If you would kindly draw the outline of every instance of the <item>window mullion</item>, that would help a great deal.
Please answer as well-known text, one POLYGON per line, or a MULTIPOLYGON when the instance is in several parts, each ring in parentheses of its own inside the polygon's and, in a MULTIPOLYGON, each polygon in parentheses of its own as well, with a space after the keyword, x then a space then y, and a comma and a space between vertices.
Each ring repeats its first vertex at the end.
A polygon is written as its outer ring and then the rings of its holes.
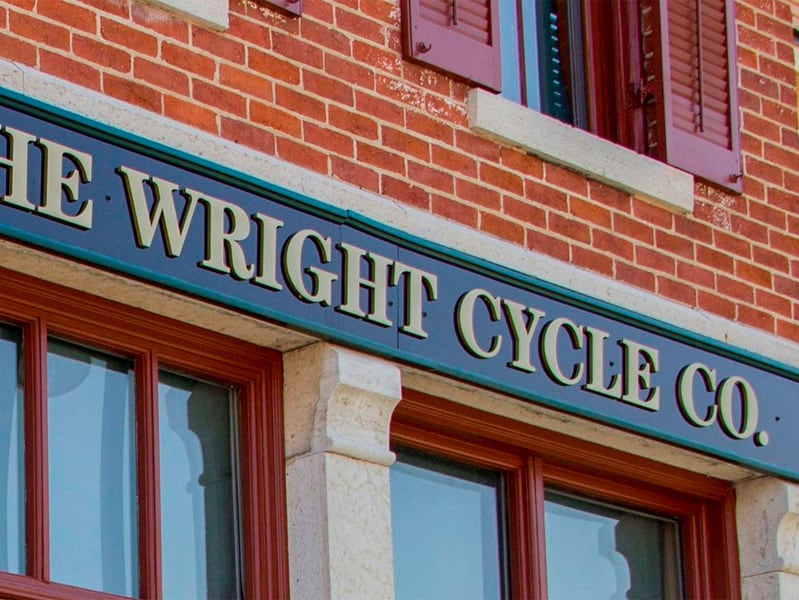
POLYGON ((157 600, 161 599, 160 501, 160 487, 158 473, 159 458, 158 453, 158 361, 155 352, 149 352, 138 357, 135 362, 136 376, 136 436, 137 462, 139 563, 139 597, 157 600))
POLYGON ((25 442, 26 550, 26 571, 29 576, 42 581, 49 581, 49 520, 48 497, 47 406, 46 364, 47 360, 47 328, 44 320, 36 319, 28 323, 24 329, 24 368, 25 442))
POLYGON ((529 515, 530 513, 528 536, 532 554, 532 559, 530 564, 532 583, 532 597, 543 599, 547 598, 546 557, 544 522, 544 487, 542 463, 541 458, 537 456, 528 456, 525 468, 525 485, 527 492, 529 515))

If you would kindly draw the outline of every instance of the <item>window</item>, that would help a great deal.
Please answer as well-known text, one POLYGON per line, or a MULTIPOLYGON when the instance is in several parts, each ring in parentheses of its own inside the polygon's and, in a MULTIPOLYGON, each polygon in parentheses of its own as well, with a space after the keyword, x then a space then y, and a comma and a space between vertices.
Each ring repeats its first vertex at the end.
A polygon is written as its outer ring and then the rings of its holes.
POLYGON ((578 600, 582 598, 730 598, 739 596, 733 511, 733 493, 730 484, 511 421, 415 392, 407 392, 394 414, 391 436, 398 459, 391 471, 392 530, 394 538, 396 599, 425 597, 448 598, 540 598, 578 600))
POLYGON ((724 0, 645 0, 641 2, 573 0, 404 0, 405 56, 498 92, 524 105, 643 154, 673 165, 733 191, 742 191, 737 107, 733 4, 724 0))
POLYGON ((279 354, 70 291, 52 288, 0 270, 0 472, 4 492, 0 498, 0 595, 5 598, 256 598, 287 595, 279 354))

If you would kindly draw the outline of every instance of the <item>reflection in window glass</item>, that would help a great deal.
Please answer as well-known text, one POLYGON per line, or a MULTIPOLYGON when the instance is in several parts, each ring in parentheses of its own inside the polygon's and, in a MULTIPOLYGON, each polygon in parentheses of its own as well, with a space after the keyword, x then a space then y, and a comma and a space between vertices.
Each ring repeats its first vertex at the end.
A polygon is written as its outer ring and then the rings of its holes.
POLYGON ((137 535, 135 493, 134 380, 131 364, 127 361, 56 340, 48 342, 47 375, 48 397, 47 407, 50 526, 50 564, 52 581, 128 596, 137 595, 137 535))
POLYGON ((163 586, 163 598, 222 599, 228 600, 240 597, 238 566, 236 519, 235 445, 233 436, 235 403, 228 389, 162 371, 159 377, 159 436, 163 586))
POLYGON ((397 461, 391 468, 392 531, 394 548, 395 594, 397 600, 430 598, 466 600, 502 598, 506 579, 503 575, 501 480, 500 474, 409 452, 399 452, 397 461))
POLYGON ((675 521, 644 515, 547 491, 545 502, 545 529, 548 596, 550 600, 614 600, 620 598, 632 600, 682 598, 679 559, 677 525, 675 521))
POLYGON ((19 574, 24 572, 25 557, 24 552, 24 477, 23 454, 23 396, 21 358, 21 347, 18 332, 13 329, 0 326, 0 484, 2 491, 0 495, 0 570, 19 574))

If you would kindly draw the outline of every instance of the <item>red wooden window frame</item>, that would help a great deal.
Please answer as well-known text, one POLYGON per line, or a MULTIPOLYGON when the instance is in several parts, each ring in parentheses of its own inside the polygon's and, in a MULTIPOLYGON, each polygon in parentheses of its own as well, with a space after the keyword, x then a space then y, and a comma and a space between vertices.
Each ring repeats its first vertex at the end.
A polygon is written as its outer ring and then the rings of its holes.
POLYGON ((734 491, 729 483, 550 431, 544 430, 407 389, 393 416, 391 436, 393 446, 411 448, 453 460, 504 472, 507 484, 508 548, 511 598, 547 598, 544 526, 544 485, 590 498, 679 519, 685 596, 691 598, 740 598, 734 511, 734 491))
POLYGON ((136 446, 139 579, 139 598, 161 600, 160 513, 158 473, 158 437, 157 392, 159 368, 164 368, 236 388, 240 412, 240 436, 241 504, 239 528, 242 532, 243 590, 244 598, 289 597, 282 413, 282 365, 279 353, 81 293, 0 269, 0 322, 21 329, 24 359, 26 575, 0 573, 0 596, 12 600, 96 600, 122 597, 49 581, 47 433, 46 366, 48 335, 133 360, 135 372, 136 402, 136 446))

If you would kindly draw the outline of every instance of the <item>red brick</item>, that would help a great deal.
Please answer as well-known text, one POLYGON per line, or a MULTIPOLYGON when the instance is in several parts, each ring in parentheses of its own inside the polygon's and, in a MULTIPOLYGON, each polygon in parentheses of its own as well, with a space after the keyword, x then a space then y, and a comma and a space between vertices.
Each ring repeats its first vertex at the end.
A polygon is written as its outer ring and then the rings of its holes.
POLYGON ((356 157, 359 162, 371 165, 379 169, 389 171, 398 174, 405 174, 405 159, 402 155, 386 151, 382 147, 376 146, 362 142, 356 142, 356 157))
POLYGON ((614 267, 614 263, 612 259, 605 255, 586 248, 576 246, 572 246, 571 251, 572 261, 576 266, 588 269, 609 277, 613 275, 614 267))
POLYGON ((160 113, 162 108, 162 94, 151 88, 137 83, 128 79, 124 79, 108 73, 104 73, 102 80, 103 91, 110 96, 141 107, 154 112, 160 113))
POLYGON ((273 101, 273 94, 272 81, 248 70, 225 64, 221 64, 219 68, 219 81, 221 85, 234 90, 240 93, 246 94, 267 102, 273 101))
POLYGON ((130 4, 127 2, 110 2, 107 0, 81 0, 82 4, 90 6, 102 12, 126 19, 130 18, 130 4))
POLYGON ((515 172, 499 168, 486 163, 481 163, 479 169, 479 179, 489 185, 494 186, 520 196, 524 194, 524 183, 521 177, 515 172))
MULTIPOLYGON (((229 25, 227 32, 230 36, 240 40, 245 40, 263 50, 271 50, 271 42, 268 29, 261 24, 236 14, 234 11, 234 7, 232 3, 229 15, 229 25)), ((251 51, 255 48, 250 47, 247 51, 251 51)))
POLYGON ((306 116, 320 122, 326 121, 326 108, 324 103, 320 100, 313 98, 302 92, 280 85, 275 85, 275 100, 276 104, 286 109, 292 113, 306 116))
POLYGON ((347 132, 356 137, 375 140, 378 138, 378 126, 374 119, 357 112, 344 109, 331 105, 328 109, 328 121, 331 126, 347 132))
POLYGON ((477 163, 473 157, 438 145, 432 145, 432 160, 433 164, 450 171, 454 171, 465 177, 477 178, 478 170, 477 163))
POLYGON ((738 307, 738 319, 741 323, 770 332, 774 331, 775 325, 775 317, 768 313, 749 306, 742 305, 738 307))
POLYGON ((690 306, 696 306, 697 300, 697 291, 693 285, 681 281, 677 281, 666 277, 658 276, 656 282, 656 290, 658 294, 662 296, 690 306))
POLYGON ((380 23, 367 18, 363 17, 357 12, 337 8, 335 11, 335 23, 337 28, 350 33, 359 38, 365 39, 383 46, 385 40, 383 32, 383 27, 380 23))
POLYGON ((695 244, 691 239, 684 237, 671 234, 660 230, 655 231, 655 243, 656 247, 670 254, 676 255, 689 260, 694 260, 695 256, 695 244))
POLYGON ((717 230, 714 233, 715 246, 718 250, 727 254, 733 254, 743 258, 751 259, 751 245, 748 240, 717 230))
POLYGON ((592 244, 595 249, 600 250, 610 255, 629 261, 634 260, 634 247, 632 243, 611 233, 594 229, 592 232, 592 244))
POLYGON ((70 48, 70 32, 68 28, 48 22, 42 20, 37 18, 11 11, 9 14, 9 28, 11 33, 18 35, 27 40, 40 43, 53 48, 68 51, 70 48))
POLYGON ((796 342, 799 342, 799 320, 791 321, 778 320, 776 324, 776 331, 777 335, 796 342))
POLYGON ((573 241, 589 244, 591 239, 590 229, 586 224, 576 221, 569 217, 555 213, 548 213, 548 230, 558 236, 563 237, 573 241))
POLYGON ((43 72, 52 74, 81 86, 95 90, 99 90, 101 86, 101 75, 99 70, 94 66, 63 56, 41 49, 40 54, 39 67, 43 72))
POLYGON ((795 84, 795 71, 791 66, 778 62, 761 54, 759 63, 761 76, 768 76, 775 80, 785 83, 795 84))
POLYGON ((711 290, 715 290, 715 274, 710 270, 697 265, 694 263, 688 263, 680 261, 677 264, 677 277, 681 280, 690 284, 703 287, 711 290))
POLYGON ((545 163, 545 178, 547 182, 576 194, 586 197, 588 193, 588 183, 585 177, 562 167, 549 163, 545 163))
POLYGON ((753 157, 747 157, 745 160, 745 172, 747 176, 755 177, 767 183, 778 186, 783 186, 783 172, 780 167, 769 162, 760 160, 753 157))
POLYGON ((501 157, 501 147, 495 142, 486 139, 466 131, 455 131, 455 138, 456 146, 468 153, 473 154, 480 158, 493 162, 498 163, 501 157))
POLYGON ((222 89, 218 86, 207 83, 201 80, 194 80, 192 83, 192 97, 199 102, 217 109, 230 115, 241 117, 246 116, 247 110, 247 102, 245 98, 238 93, 222 89))
POLYGON ((381 136, 383 145, 387 147, 403 153, 423 161, 429 161, 431 154, 431 147, 430 143, 416 136, 409 135, 405 131, 389 127, 381 127, 381 136))
POLYGON ((348 56, 352 55, 352 48, 350 40, 346 35, 333 27, 329 27, 325 24, 309 19, 301 19, 300 26, 301 34, 302 38, 315 45, 323 47, 343 55, 348 56))
POLYGON ((524 227, 518 224, 506 219, 492 213, 480 213, 480 222, 479 226, 480 230, 508 241, 520 244, 524 243, 525 235, 524 227))
POLYGON ((297 38, 272 31, 272 49, 277 55, 285 57, 293 61, 319 69, 323 69, 323 54, 322 50, 297 38))
POLYGON ((770 237, 770 246, 774 251, 783 252, 794 257, 799 256, 799 237, 783 234, 776 231, 772 231, 770 237))
POLYGON ((305 70, 302 75, 303 89, 307 92, 311 93, 344 105, 350 106, 354 106, 354 94, 352 88, 344 82, 311 71, 305 70))
POLYGON ((533 251, 549 256, 567 263, 571 260, 569 244, 562 240, 556 239, 549 235, 533 229, 528 229, 526 237, 526 247, 533 251))
POLYGON ((134 58, 133 75, 137 80, 147 82, 153 85, 187 97, 189 93, 189 81, 187 76, 182 72, 142 58, 134 58))
POLYGON ((728 319, 734 319, 736 315, 736 307, 735 303, 714 293, 712 293, 702 290, 698 290, 698 295, 697 307, 702 310, 715 314, 728 319))
POLYGON ((408 175, 409 179, 422 185, 428 187, 450 194, 453 192, 454 184, 453 176, 419 163, 408 161, 408 175))
POLYGON ((565 213, 568 209, 568 197, 566 193, 535 181, 526 180, 524 183, 525 187, 525 197, 531 201, 545 205, 553 209, 565 213))
POLYGON ((220 130, 222 137, 236 143, 265 153, 270 155, 274 155, 276 151, 275 135, 259 127, 255 127, 248 122, 222 116, 220 119, 220 130))
POLYGON ((633 204, 633 215, 641 221, 663 229, 670 230, 674 230, 674 214, 667 210, 644 201, 634 199, 633 204))
POLYGON ((644 290, 654 291, 656 278, 651 272, 626 263, 616 263, 615 272, 616 279, 624 283, 627 283, 644 290))
POLYGON ((479 213, 477 209, 456 200, 434 195, 432 199, 432 213, 477 229, 478 223, 479 213))
POLYGON ((749 90, 763 97, 775 99, 779 99, 779 85, 773 80, 763 77, 757 72, 745 68, 740 70, 740 84, 742 88, 749 90))
POLYGON ((364 166, 362 163, 344 159, 333 155, 330 160, 331 164, 331 173, 334 177, 363 189, 375 192, 378 192, 380 188, 379 176, 375 170, 364 166))
POLYGON ((588 181, 590 198, 609 208, 623 212, 630 213, 632 209, 632 195, 628 193, 595 181, 588 181))
POLYGON ((639 266, 670 275, 676 275, 676 261, 673 257, 667 256, 662 253, 643 246, 635 246, 635 263, 639 266))
POLYGON ((425 94, 423 103, 425 111, 436 118, 445 120, 457 127, 467 127, 468 123, 465 106, 452 100, 431 94, 425 94))
POLYGON ((614 232, 618 235, 628 237, 645 244, 650 245, 654 244, 654 231, 651 226, 640 221, 618 213, 612 213, 612 227, 614 232))
POLYGON ((388 197, 393 198, 409 205, 426 210, 430 209, 430 193, 418 186, 412 184, 407 181, 398 179, 384 174, 381 178, 381 188, 382 194, 388 197))
POLYGON ((680 235, 690 239, 695 242, 700 243, 712 244, 712 239, 713 235, 712 228, 703 222, 686 217, 686 218, 675 219, 675 232, 680 235))
POLYGON ((525 176, 537 179, 542 179, 544 171, 544 164, 542 160, 524 152, 513 148, 502 146, 500 149, 500 163, 506 168, 518 171, 525 176))
POLYGON ((730 273, 733 269, 734 261, 731 256, 714 248, 698 245, 696 249, 696 259, 699 263, 713 268, 726 273, 730 273))
POLYGON ((392 102, 387 101, 377 96, 365 93, 362 91, 356 91, 355 96, 355 104, 356 110, 362 113, 396 125, 403 125, 404 121, 404 111, 403 107, 392 102))
MULTIPOLYGON (((401 55, 381 47, 365 43, 357 40, 353 43, 352 50, 352 55, 354 59, 363 64, 369 65, 374 69, 398 76, 402 73, 402 69, 403 63, 401 55)), ((374 3, 364 3, 370 5, 374 3)))
POLYGON ((792 318, 792 303, 789 299, 770 292, 765 290, 755 289, 755 302, 756 306, 775 314, 788 318, 792 318))
POLYGON ((56 20, 71 28, 83 31, 89 33, 96 33, 97 29, 97 12, 60 0, 38 0, 36 6, 37 13, 41 16, 56 20))
POLYGON ((489 209, 499 211, 502 205, 500 193, 493 189, 489 189, 484 185, 456 178, 455 183, 455 192, 458 199, 489 209))
POLYGON ((570 212, 575 218, 589 222, 606 229, 610 229, 612 220, 611 212, 603 206, 574 197, 569 200, 570 212))
MULTIPOLYGON (((453 129, 444 123, 428 116, 414 111, 408 111, 406 123, 408 129, 422 134, 440 142, 446 146, 453 146, 453 129)), ((499 156, 499 151, 494 143, 497 159, 499 156)))
POLYGON ((324 174, 328 174, 328 159, 327 154, 311 149, 306 145, 287 138, 277 137, 276 140, 277 156, 292 163, 312 170, 324 174))
POLYGON ((215 57, 224 59, 235 64, 243 65, 245 58, 245 48, 243 44, 233 39, 228 35, 216 32, 200 27, 193 27, 191 43, 193 47, 203 50, 214 55, 215 57))
POLYGON ((422 65, 405 61, 403 65, 403 74, 405 79, 415 85, 428 91, 431 91, 444 96, 449 96, 452 80, 449 76, 430 69, 422 65))
POLYGON ((748 283, 742 282, 736 279, 721 274, 717 276, 717 289, 722 295, 734 300, 738 300, 752 304, 754 297, 754 291, 752 286, 748 283))
POLYGON ((123 47, 132 50, 137 53, 153 57, 157 55, 158 51, 158 42, 157 38, 148 33, 107 18, 102 18, 100 24, 100 32, 102 37, 112 43, 123 47))
POLYGON ((209 80, 213 80, 216 72, 216 65, 215 61, 198 53, 172 43, 163 43, 161 51, 162 58, 168 63, 181 69, 209 80))
POLYGON ((753 246, 753 258, 756 264, 760 265, 769 270, 786 273, 789 273, 789 263, 788 259, 785 255, 760 246, 753 246))
POLYGON ((0 33, 0 56, 28 66, 32 66, 36 64, 36 59, 38 52, 37 47, 21 40, 15 37, 11 37, 1 32, 0 33))
POLYGON ((181 98, 165 95, 163 99, 164 107, 164 114, 173 119, 178 120, 191 126, 213 133, 218 133, 216 112, 200 105, 193 101, 181 98))
POLYGON ((738 27, 738 44, 749 47, 761 54, 774 54, 775 50, 774 37, 762 33, 747 27, 738 27))
POLYGON ((799 194, 794 194, 786 190, 782 190, 773 188, 769 188, 767 195, 768 203, 763 203, 754 201, 750 202, 749 214, 751 218, 772 227, 785 230, 787 226, 786 211, 799 206, 799 194))
POLYGON ((302 123, 293 113, 271 105, 264 104, 259 102, 251 101, 250 106, 250 118, 252 122, 261 124, 276 131, 281 132, 299 139, 302 134, 302 123))
POLYGON ((547 218, 546 211, 528 202, 519 200, 511 197, 505 197, 502 201, 503 213, 509 217, 522 221, 528 224, 534 224, 540 227, 545 227, 547 218))
POLYGON ((291 84, 299 84, 301 71, 299 67, 288 62, 281 58, 254 48, 248 48, 248 64, 249 68, 268 76, 271 79, 276 79, 291 84))
POLYGON ((305 122, 303 125, 303 140, 310 144, 319 147, 346 158, 353 158, 355 154, 354 148, 355 144, 350 136, 330 130, 329 128, 325 128, 311 122, 305 122))
POLYGON ((372 69, 347 59, 343 59, 327 52, 324 57, 325 69, 326 73, 332 77, 356 86, 368 89, 373 91, 375 84, 375 77, 372 69))

